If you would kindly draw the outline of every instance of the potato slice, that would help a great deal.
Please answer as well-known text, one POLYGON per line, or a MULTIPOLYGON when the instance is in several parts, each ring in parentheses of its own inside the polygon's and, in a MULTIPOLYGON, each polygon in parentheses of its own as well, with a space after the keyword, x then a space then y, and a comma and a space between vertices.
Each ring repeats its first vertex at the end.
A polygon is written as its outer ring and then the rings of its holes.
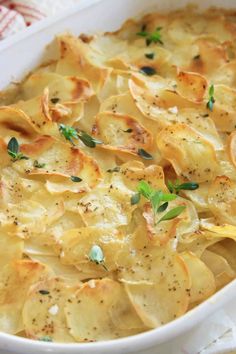
MULTIPOLYGON (((100 176, 100 171, 97 162, 92 158, 88 156, 79 149, 71 147, 69 145, 50 136, 41 136, 31 144, 22 145, 21 149, 24 154, 31 158, 28 160, 23 160, 15 162, 14 167, 21 172, 26 172, 30 175, 35 175, 56 176, 69 178, 72 176, 80 177, 85 182, 81 184, 81 191, 84 191, 85 187, 94 187, 99 182, 100 176), (41 168, 34 167, 34 160, 36 160, 40 163, 46 165, 41 168)), ((59 192, 74 188, 67 186, 68 182, 58 182, 58 190, 59 192)), ((56 193, 56 189, 55 184, 48 182, 47 188, 53 193, 56 193)), ((74 186, 70 182, 69 185, 74 186)))
POLYGON ((180 95, 189 100, 198 103, 198 102, 202 102, 205 95, 206 90, 207 86, 207 81, 204 76, 198 74, 193 72, 180 71, 178 74, 177 79, 177 91, 180 95))
POLYGON ((215 276, 216 288, 219 289, 221 288, 234 279, 236 275, 235 271, 233 270, 225 258, 218 254, 214 252, 207 250, 205 250, 201 258, 202 260, 212 272, 215 276))
POLYGON ((143 149, 148 150, 152 147, 153 139, 152 134, 146 130, 144 126, 140 125, 133 117, 127 115, 125 116, 116 114, 108 113, 100 113, 97 117, 93 132, 103 141, 104 145, 101 145, 105 148, 125 151, 137 153, 139 149, 143 149))
POLYGON ((1 136, 7 144, 12 136, 16 137, 19 143, 24 143, 32 140, 36 138, 36 135, 39 130, 31 121, 30 117, 20 109, 8 106, 2 106, 0 109, 0 124, 1 136))
MULTIPOLYGON (((86 264, 90 262, 89 258, 89 254, 92 247, 94 245, 100 246, 103 251, 104 255, 104 262, 109 271, 115 270, 117 268, 116 261, 116 256, 120 249, 128 242, 128 238, 123 235, 122 233, 115 229, 106 228, 90 227, 86 227, 84 228, 76 229, 67 231, 60 239, 59 245, 60 249, 60 254, 61 260, 64 264, 75 265, 86 264)), ((96 268, 99 266, 94 263, 94 267, 96 268)))
POLYGON ((57 99, 61 103, 75 103, 79 101, 85 101, 89 99, 94 93, 88 81, 79 78, 75 76, 63 76, 53 73, 48 73, 41 72, 33 74, 25 81, 22 88, 23 92, 23 96, 25 100, 29 99, 33 97, 38 96, 43 94, 45 88, 47 87, 49 91, 49 100, 53 99, 57 99))
POLYGON ((126 225, 131 221, 132 212, 136 206, 132 206, 130 200, 133 194, 132 191, 123 188, 122 193, 121 192, 121 187, 118 185, 114 185, 110 184, 109 186, 101 186, 82 197, 78 203, 78 210, 86 226, 114 227, 117 226, 126 225))
POLYGON ((18 260, 7 265, 0 271, 0 329, 5 332, 15 334, 23 330, 22 313, 22 309, 27 296, 27 293, 31 285, 41 280, 47 279, 52 273, 49 268, 37 262, 26 260, 18 260))
POLYGON ((137 333, 145 329, 145 327, 133 308, 128 298, 122 285, 110 279, 105 278, 101 280, 92 280, 84 284, 76 293, 66 305, 65 310, 68 325, 70 328, 70 333, 76 340, 81 342, 113 339, 126 336, 137 333))
POLYGON ((143 215, 146 221, 147 234, 151 242, 156 245, 162 245, 168 242, 172 238, 176 237, 180 240, 187 238, 191 234, 199 229, 199 221, 197 213, 193 204, 185 199, 179 198, 170 203, 167 209, 163 212, 158 214, 158 218, 154 221, 154 216, 152 208, 150 203, 145 204, 144 209, 143 215), (178 217, 168 221, 163 222, 159 224, 155 222, 161 219, 164 215, 166 213, 172 209, 180 206, 185 206, 186 208, 178 217))
POLYGON ((130 299, 138 314, 147 327, 154 328, 166 323, 180 316, 186 312, 189 301, 189 297, 190 281, 187 269, 182 259, 177 254, 173 254, 165 248, 159 249, 151 250, 141 257, 133 257, 133 262, 136 258, 138 262, 132 263, 132 268, 124 270, 121 275, 122 280, 125 284, 125 287, 130 299))
POLYGON ((209 189, 208 198, 209 207, 214 216, 221 222, 231 224, 236 226, 236 219, 235 221, 236 211, 236 205, 235 201, 236 195, 236 182, 225 176, 218 176, 212 184, 209 189))
POLYGON ((177 174, 182 176, 190 180, 194 180, 197 182, 205 182, 212 179, 216 176, 218 167, 215 152, 213 146, 188 126, 184 124, 177 124, 163 129, 157 137, 157 144, 162 154, 163 158, 167 159, 173 166, 177 174), (204 156, 204 159, 201 157, 204 156))
POLYGON ((69 329, 67 325, 64 310, 64 308, 69 298, 73 295, 76 290, 76 287, 73 288, 68 286, 59 278, 50 278, 50 279, 39 282, 32 286, 26 298, 23 309, 23 321, 24 327, 27 337, 39 340, 48 335, 53 341, 60 342, 74 342, 74 340, 69 333, 69 329))
POLYGON ((60 50, 60 58, 57 64, 56 69, 56 73, 67 76, 69 75, 78 76, 89 81, 92 85, 93 89, 98 93, 102 88, 110 74, 111 70, 101 65, 104 58, 98 52, 94 50, 81 40, 70 35, 63 35, 58 37, 58 42, 60 50))
POLYGON ((22 257, 23 252, 24 244, 23 240, 17 237, 8 235, 2 231, 1 230, 0 239, 0 269, 1 269, 6 265, 12 261, 15 260, 20 260, 22 257))
POLYGON ((198 258, 197 256, 190 252, 185 252, 181 254, 181 256, 186 264, 188 270, 191 278, 190 299, 190 303, 195 305, 203 301, 213 294, 216 290, 216 286, 214 274, 212 272, 206 265, 203 261, 198 258))

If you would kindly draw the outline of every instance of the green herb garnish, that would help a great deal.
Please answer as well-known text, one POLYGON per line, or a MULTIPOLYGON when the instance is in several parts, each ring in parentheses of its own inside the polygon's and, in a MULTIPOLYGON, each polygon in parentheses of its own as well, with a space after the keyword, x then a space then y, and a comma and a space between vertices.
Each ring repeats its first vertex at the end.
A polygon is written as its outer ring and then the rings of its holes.
POLYGON ((146 53, 145 56, 147 59, 153 60, 155 55, 155 53, 151 52, 153 53, 146 53))
POLYGON ((212 84, 209 89, 209 101, 207 103, 207 108, 211 111, 213 111, 214 103, 215 103, 214 92, 214 85, 212 84))
POLYGON ((48 295, 51 293, 47 290, 39 290, 39 293, 42 295, 48 295))
POLYGON ((22 160, 23 159, 28 160, 29 158, 21 153, 20 151, 20 147, 18 142, 16 138, 14 136, 13 139, 12 137, 8 143, 7 148, 8 154, 12 157, 12 161, 14 162, 18 160, 22 160))
POLYGON ((47 165, 44 163, 39 163, 38 160, 36 160, 33 162, 33 166, 36 168, 43 168, 47 165))
POLYGON ((78 137, 84 144, 85 145, 91 148, 95 148, 97 144, 102 144, 102 141, 96 139, 85 132, 83 131, 79 131, 78 133, 78 137))
POLYGON ((100 246, 96 245, 93 245, 91 249, 89 255, 89 259, 90 261, 95 263, 99 265, 102 265, 105 270, 108 271, 108 270, 104 263, 104 255, 102 250, 100 246))
POLYGON ((51 100, 51 103, 55 104, 59 102, 60 100, 60 98, 54 97, 56 98, 51 98, 50 102, 51 100))
POLYGON ((171 220, 175 218, 181 214, 186 208, 185 206, 180 206, 175 208, 174 208, 168 212, 157 222, 158 224, 163 221, 171 220))
POLYGON ((163 42, 161 38, 161 34, 160 32, 162 29, 162 27, 157 27, 155 31, 151 33, 147 32, 146 29, 144 31, 143 29, 139 32, 136 34, 139 36, 146 38, 146 45, 148 46, 152 43, 159 43, 163 45, 163 42))
POLYGON ((167 185, 170 192, 173 193, 177 194, 182 190, 195 190, 199 188, 199 184, 198 184, 194 182, 188 182, 180 184, 178 180, 174 182, 174 183, 170 181, 167 182, 167 185))
POLYGON ((77 139, 78 141, 78 134, 77 130, 70 126, 62 124, 59 125, 59 130, 63 136, 64 136, 66 140, 71 141, 69 142, 73 145, 75 145, 74 141, 72 140, 77 139))
POLYGON ((52 338, 49 336, 45 336, 40 338, 39 337, 39 341, 49 342, 53 342, 52 338))
POLYGON ((153 158, 154 157, 143 149, 138 149, 138 155, 144 159, 148 160, 152 160, 153 158))
POLYGON ((131 198, 131 205, 135 205, 139 203, 141 197, 140 193, 135 193, 131 198))
POLYGON ((130 128, 126 130, 123 130, 124 133, 132 133, 133 131, 134 130, 130 128))
POLYGON ((148 76, 152 76, 158 73, 156 71, 154 68, 148 66, 144 66, 140 68, 140 73, 144 74, 148 76))
POLYGON ((82 181, 83 180, 79 177, 75 176, 71 176, 70 178, 72 182, 76 182, 77 183, 82 181))
POLYGON ((79 139, 87 146, 91 148, 95 148, 97 144, 102 144, 102 142, 101 141, 96 139, 85 132, 83 131, 78 131, 72 127, 67 125, 61 124, 59 126, 59 130, 66 140, 70 141, 70 143, 74 146, 75 146, 74 139, 78 140, 79 139))
POLYGON ((194 56, 193 59, 194 60, 199 60, 201 57, 199 53, 198 55, 194 56))
POLYGON ((174 208, 167 212, 162 218, 158 220, 158 214, 164 212, 168 207, 170 202, 177 198, 177 194, 172 194, 164 193, 160 190, 155 190, 145 181, 141 181, 137 187, 138 193, 134 194, 131 198, 131 205, 138 204, 142 196, 149 201, 152 207, 154 219, 154 224, 156 225, 161 222, 166 220, 170 220, 178 216, 184 211, 186 207, 182 206, 174 208))

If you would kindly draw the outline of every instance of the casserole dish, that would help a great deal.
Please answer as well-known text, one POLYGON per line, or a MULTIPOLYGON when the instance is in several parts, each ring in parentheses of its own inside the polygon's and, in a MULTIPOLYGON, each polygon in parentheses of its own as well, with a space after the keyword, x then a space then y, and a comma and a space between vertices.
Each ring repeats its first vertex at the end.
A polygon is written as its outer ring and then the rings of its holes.
MULTIPOLYGON (((43 50, 47 44, 51 42, 55 34, 68 30, 78 35, 81 31, 88 32, 107 30, 115 30, 126 18, 133 17, 144 12, 149 12, 155 9, 159 11, 173 9, 171 2, 166 2, 157 6, 155 1, 150 1, 144 5, 142 1, 120 1, 113 7, 114 15, 107 13, 107 20, 104 16, 109 5, 110 1, 94 1, 86 5, 82 3, 77 7, 77 12, 70 16, 70 11, 67 15, 52 21, 48 20, 34 27, 25 35, 21 34, 7 42, 2 43, 0 64, 3 72, 1 86, 6 86, 10 81, 19 79, 31 68, 42 60, 43 50), (19 58, 16 65, 15 60, 17 53, 19 58), (6 68, 6 62, 9 69, 6 68)), ((190 329, 207 315, 211 313, 217 308, 222 306, 232 298, 235 291, 235 283, 232 283, 212 298, 187 314, 182 318, 175 321, 157 330, 154 330, 144 334, 116 341, 116 345, 112 342, 81 345, 69 345, 38 343, 2 334, 0 338, 2 349, 14 353, 30 352, 40 353, 49 351, 57 353, 62 353, 66 351, 70 353, 110 353, 112 349, 115 353, 128 353, 137 352, 137 347, 140 353, 144 353, 146 349, 154 347, 190 329)), ((184 6, 187 2, 180 2, 174 6, 184 6)), ((50 58, 50 51, 48 51, 47 58, 50 58)), ((214 5, 220 5, 220 2, 214 3, 214 5)), ((213 4, 210 2, 205 6, 213 4)))

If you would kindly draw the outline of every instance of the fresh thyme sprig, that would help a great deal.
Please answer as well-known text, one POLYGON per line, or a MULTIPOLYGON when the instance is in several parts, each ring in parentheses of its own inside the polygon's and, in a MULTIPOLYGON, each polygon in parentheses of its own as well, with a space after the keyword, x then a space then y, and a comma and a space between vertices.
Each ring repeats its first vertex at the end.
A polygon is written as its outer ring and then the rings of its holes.
POLYGON ((162 29, 162 27, 157 27, 156 30, 150 33, 144 28, 139 32, 136 34, 139 36, 146 38, 146 45, 148 46, 152 43, 159 43, 163 45, 164 44, 161 38, 161 34, 160 32, 162 29))
POLYGON ((100 246, 96 245, 93 245, 91 249, 89 255, 89 259, 90 261, 102 266, 106 271, 108 271, 107 267, 105 265, 104 261, 105 259, 103 251, 100 246))
POLYGON ((164 193, 160 190, 155 190, 145 181, 141 181, 137 188, 138 192, 134 194, 131 198, 131 204, 133 205, 138 204, 142 196, 149 201, 152 207, 153 214, 154 218, 154 224, 156 225, 163 221, 170 220, 176 217, 182 213, 186 208, 185 206, 181 206, 174 208, 169 211, 162 217, 158 221, 158 214, 165 211, 169 205, 169 203, 177 198, 177 195, 172 193, 164 193))
POLYGON ((96 139, 85 132, 83 131, 78 131, 72 127, 67 125, 61 124, 59 125, 59 130, 60 132, 65 138, 67 140, 74 146, 77 144, 75 144, 75 140, 79 140, 78 139, 82 141, 84 145, 91 148, 95 148, 97 144, 102 144, 102 141, 96 139))
POLYGON ((12 137, 8 143, 7 148, 8 153, 12 158, 12 160, 13 162, 24 159, 26 160, 30 159, 29 158, 20 152, 20 147, 18 142, 16 138, 14 137, 12 137))
POLYGON ((209 101, 207 103, 207 108, 211 111, 213 111, 214 104, 215 102, 214 93, 215 89, 214 91, 214 85, 212 84, 209 89, 209 101))
POLYGON ((178 194, 181 190, 195 190, 199 188, 199 184, 195 183, 196 182, 191 182, 181 183, 177 180, 174 182, 168 181, 167 184, 169 191, 172 193, 178 194))

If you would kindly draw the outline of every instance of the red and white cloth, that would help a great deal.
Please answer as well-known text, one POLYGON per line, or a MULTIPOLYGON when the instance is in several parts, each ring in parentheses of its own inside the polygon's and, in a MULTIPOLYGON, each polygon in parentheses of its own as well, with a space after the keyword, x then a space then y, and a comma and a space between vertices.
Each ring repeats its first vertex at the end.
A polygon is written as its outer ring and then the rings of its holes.
POLYGON ((0 39, 4 39, 9 36, 23 29, 37 21, 49 16, 53 15, 57 12, 65 8, 72 6, 80 0, 15 0, 0 0, 0 39))

